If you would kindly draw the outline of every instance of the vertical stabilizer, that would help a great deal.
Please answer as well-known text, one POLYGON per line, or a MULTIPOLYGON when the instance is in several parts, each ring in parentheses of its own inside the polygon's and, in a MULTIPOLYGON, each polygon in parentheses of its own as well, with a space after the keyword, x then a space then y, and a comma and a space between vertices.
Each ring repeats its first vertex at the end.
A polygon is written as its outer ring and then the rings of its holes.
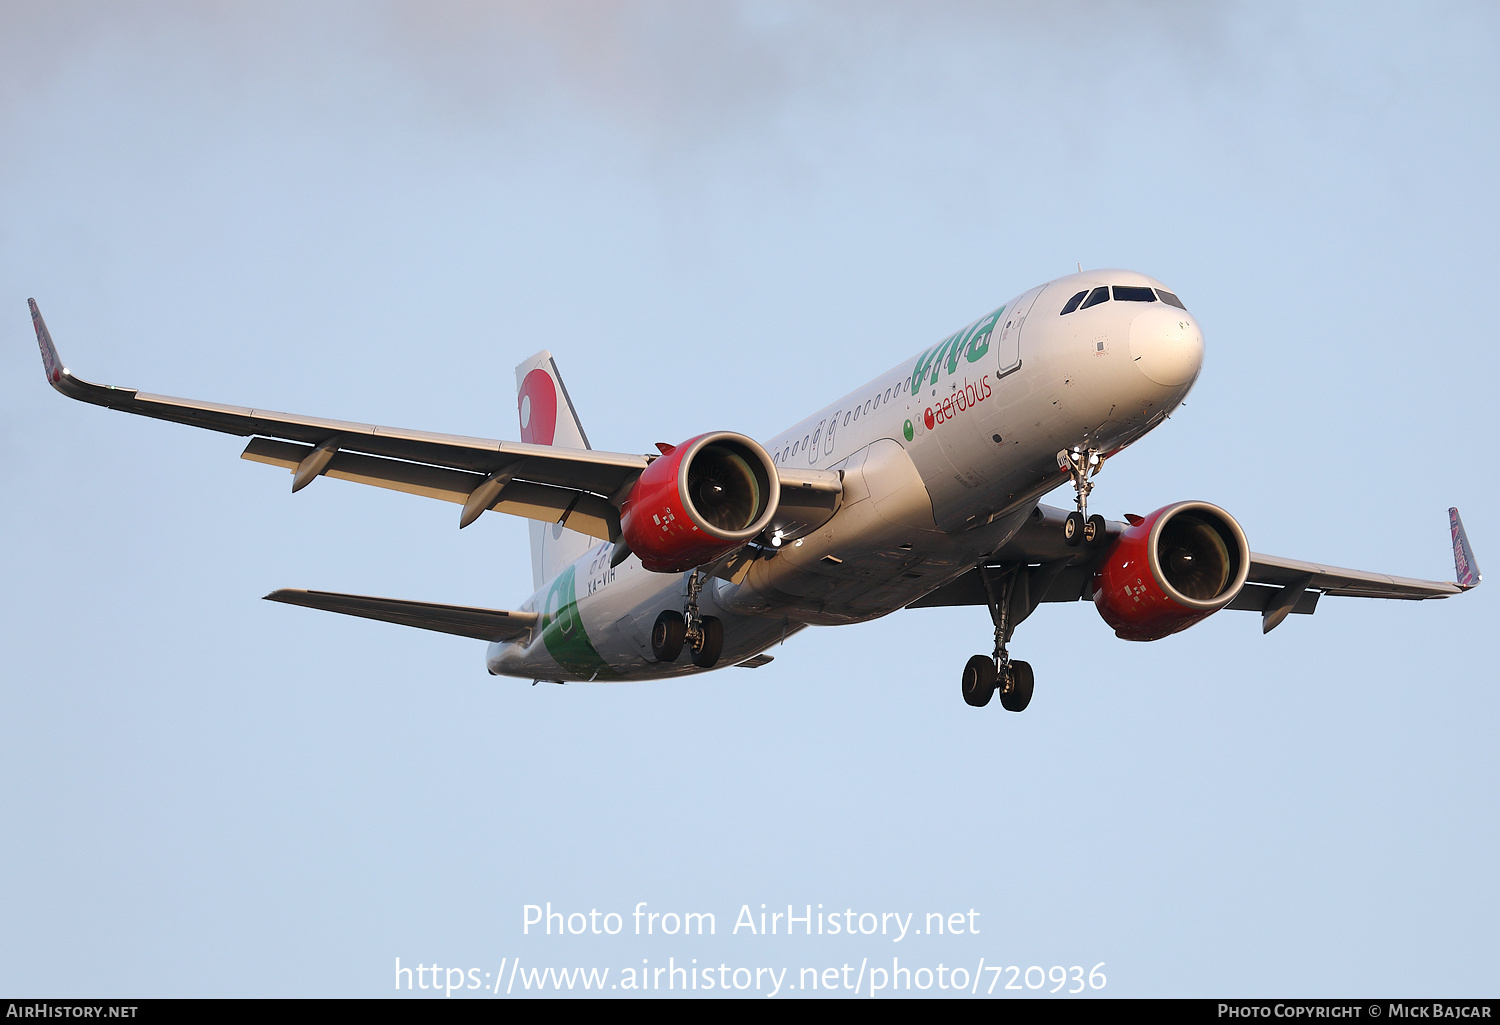
MULTIPOLYGON (((589 443, 550 352, 544 349, 516 367, 518 412, 521 441, 528 444, 551 445, 562 448, 589 449, 589 443)), ((534 587, 538 588, 597 543, 593 537, 552 524, 533 521, 529 523, 534 587)))

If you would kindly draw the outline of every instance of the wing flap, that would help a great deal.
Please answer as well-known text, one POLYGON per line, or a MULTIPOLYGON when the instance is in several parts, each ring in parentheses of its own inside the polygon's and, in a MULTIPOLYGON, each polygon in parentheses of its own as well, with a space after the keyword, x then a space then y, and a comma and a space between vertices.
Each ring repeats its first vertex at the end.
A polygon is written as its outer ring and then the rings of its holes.
POLYGON ((839 471, 808 468, 790 468, 778 465, 777 472, 781 489, 785 492, 802 492, 838 495, 842 492, 842 475, 839 471))
POLYGON ((777 470, 780 487, 780 502, 767 531, 789 540, 804 536, 820 527, 834 516, 842 504, 843 481, 841 471, 779 466, 777 470))
MULTIPOLYGON (((331 458, 321 475, 463 505, 486 478, 479 474, 416 463, 340 451, 331 458)), ((509 481, 486 508, 549 523, 562 522, 565 527, 604 540, 612 540, 619 535, 619 513, 606 499, 593 494, 524 481, 509 481)), ((315 448, 257 437, 246 446, 241 458, 296 470, 315 448)))
POLYGON ((527 636, 537 623, 537 613, 467 607, 330 592, 281 589, 264 596, 268 600, 389 623, 494 642, 519 640, 527 636))
MULTIPOLYGON (((1283 600, 1284 588, 1260 584, 1246 583, 1236 597, 1225 608, 1233 610, 1254 611, 1264 613, 1269 609, 1276 609, 1278 602, 1283 600)), ((1288 610, 1290 614, 1309 615, 1314 614, 1321 592, 1314 590, 1302 590, 1293 597, 1293 603, 1288 610)))
MULTIPOLYGON (((552 486, 612 494, 648 465, 647 456, 559 448, 370 425, 153 395, 89 384, 89 401, 113 409, 241 436, 257 435, 314 446, 337 437, 340 449, 379 457, 416 462, 486 475, 501 471, 511 472, 517 477, 552 486)), ((84 384, 65 372, 64 382, 84 384)))
POLYGON ((1273 556, 1251 553, 1252 564, 1248 576, 1248 582, 1283 587, 1308 579, 1304 586, 1335 596, 1417 600, 1448 597, 1462 592, 1464 588, 1453 582, 1423 580, 1328 566, 1273 556))

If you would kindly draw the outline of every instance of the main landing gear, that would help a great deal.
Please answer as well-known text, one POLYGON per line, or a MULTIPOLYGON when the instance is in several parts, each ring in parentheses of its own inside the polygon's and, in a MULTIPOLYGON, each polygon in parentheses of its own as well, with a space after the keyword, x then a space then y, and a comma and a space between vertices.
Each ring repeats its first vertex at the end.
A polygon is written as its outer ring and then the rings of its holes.
MULTIPOLYGON (((963 700, 975 707, 985 706, 997 692, 1005 709, 1018 712, 1028 707, 1034 690, 1035 676, 1029 663, 1011 659, 1007 647, 1017 622, 1029 615, 1036 604, 1030 600, 1031 571, 1024 563, 995 568, 981 564, 978 568, 995 628, 995 646, 991 656, 976 655, 967 662, 962 677, 963 700)), ((1057 465, 1070 475, 1076 494, 1076 510, 1067 516, 1062 532, 1067 546, 1087 545, 1096 549, 1107 541, 1107 527, 1103 516, 1087 514, 1087 499, 1094 485, 1092 480, 1102 469, 1107 457, 1097 449, 1072 448, 1057 452, 1057 465)), ((1060 569, 1070 560, 1060 560, 1053 564, 1060 569)), ((1038 584, 1045 590, 1046 582, 1038 584)))
POLYGON ((722 652, 723 642, 723 625, 718 618, 699 614, 698 597, 703 585, 699 570, 694 570, 688 580, 685 608, 682 613, 672 610, 663 611, 654 623, 651 635, 652 652, 658 662, 671 663, 677 660, 685 645, 689 649, 693 663, 700 668, 707 669, 716 665, 722 652))
POLYGON ((984 707, 997 692, 1006 711, 1021 712, 1028 706, 1034 690, 1034 674, 1029 663, 1011 659, 1006 647, 1014 629, 1010 612, 1013 593, 1019 576, 1027 571, 1024 565, 1012 567, 998 573, 981 564, 978 569, 985 587, 989 606, 995 626, 995 647, 992 656, 976 655, 969 660, 964 669, 962 679, 962 694, 965 702, 974 707, 984 707))
POLYGON ((1076 494, 1076 511, 1069 514, 1064 524, 1064 540, 1067 545, 1075 546, 1085 542, 1090 548, 1102 545, 1106 538, 1105 519, 1100 515, 1087 516, 1087 498, 1093 487, 1092 477, 1101 471, 1107 458, 1096 449, 1081 450, 1076 447, 1072 450, 1060 450, 1057 454, 1058 466, 1070 474, 1076 494))

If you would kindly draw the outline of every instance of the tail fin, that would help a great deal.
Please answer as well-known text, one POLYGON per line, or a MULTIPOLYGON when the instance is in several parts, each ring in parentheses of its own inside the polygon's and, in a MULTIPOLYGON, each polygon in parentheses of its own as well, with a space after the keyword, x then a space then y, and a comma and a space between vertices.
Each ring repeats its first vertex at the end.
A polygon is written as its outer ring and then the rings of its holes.
MULTIPOLYGON (((517 366, 516 373, 521 440, 526 443, 589 450, 589 443, 550 352, 544 349, 517 366)), ((594 538, 562 527, 533 520, 529 523, 534 587, 538 588, 597 543, 594 538)))

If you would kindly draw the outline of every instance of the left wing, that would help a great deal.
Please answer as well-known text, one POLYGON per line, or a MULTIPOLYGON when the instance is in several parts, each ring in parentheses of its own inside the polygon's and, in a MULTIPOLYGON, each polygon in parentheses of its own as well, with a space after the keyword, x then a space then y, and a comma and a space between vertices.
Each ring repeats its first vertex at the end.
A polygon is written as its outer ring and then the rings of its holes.
POLYGON ((299 490, 321 474, 466 505, 460 522, 465 526, 487 508, 563 524, 569 528, 610 541, 619 536, 619 513, 609 498, 623 493, 651 460, 647 456, 559 448, 352 423, 150 394, 131 389, 90 383, 73 376, 62 364, 35 300, 28 301, 49 383, 65 396, 109 408, 241 436, 254 436, 241 457, 294 470, 293 490, 299 490))
MULTIPOLYGON (((463 505, 458 526, 467 526, 487 509, 545 521, 614 543, 620 536, 619 506, 639 475, 656 456, 602 452, 451 435, 354 423, 150 394, 131 389, 90 383, 73 376, 62 363, 35 300, 28 301, 49 384, 70 398, 126 412, 252 438, 241 457, 293 470, 293 492, 324 475, 463 505)), ((785 516, 818 524, 830 517, 842 487, 839 475, 828 470, 780 470, 785 516)))
MULTIPOLYGON (((1449 510, 1456 580, 1452 582, 1423 580, 1328 566, 1253 553, 1246 585, 1226 608, 1262 612, 1264 632, 1269 632, 1290 614, 1312 614, 1323 595, 1414 600, 1449 597, 1478 586, 1482 578, 1456 507, 1449 510)), ((1092 578, 1108 550, 1108 544, 1093 550, 1064 544, 1062 526, 1068 511, 1040 504, 1024 527, 986 563, 986 569, 1026 571, 1025 604, 1011 610, 1017 623, 1042 602, 1068 602, 1092 598, 1092 578)), ((976 568, 911 604, 911 608, 989 603, 980 570, 976 568)), ((1112 538, 1128 527, 1128 523, 1109 521, 1107 532, 1112 538)))

